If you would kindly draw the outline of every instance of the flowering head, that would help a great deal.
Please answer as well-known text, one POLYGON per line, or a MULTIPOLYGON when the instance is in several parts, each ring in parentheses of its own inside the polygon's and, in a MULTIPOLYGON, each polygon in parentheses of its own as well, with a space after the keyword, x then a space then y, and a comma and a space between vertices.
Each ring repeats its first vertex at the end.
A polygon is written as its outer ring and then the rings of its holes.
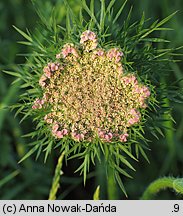
MULTIPOLYGON (((65 44, 61 50, 56 56, 56 62, 49 63, 44 68, 39 83, 43 90, 44 103, 51 108, 50 113, 44 117, 45 121, 51 129, 53 136, 57 139, 61 139, 65 136, 69 136, 76 141, 95 140, 97 136, 104 142, 120 141, 127 142, 129 128, 141 120, 140 110, 143 109, 150 94, 149 89, 137 80, 135 75, 126 74, 123 69, 123 66, 121 61, 123 54, 119 48, 112 48, 108 50, 101 48, 97 49, 97 41, 95 33, 87 30, 81 34, 81 38, 80 43, 83 50, 73 44, 65 44)), ((33 104, 33 109, 42 107, 42 104, 39 106, 40 100, 33 104)))

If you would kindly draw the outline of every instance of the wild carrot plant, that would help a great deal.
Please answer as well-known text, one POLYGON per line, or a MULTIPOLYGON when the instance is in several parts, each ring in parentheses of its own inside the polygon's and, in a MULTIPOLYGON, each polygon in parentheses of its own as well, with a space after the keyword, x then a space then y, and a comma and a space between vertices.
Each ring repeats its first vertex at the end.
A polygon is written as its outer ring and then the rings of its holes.
POLYGON ((135 170, 131 164, 131 160, 139 161, 141 155, 148 161, 146 152, 149 148, 147 133, 155 136, 162 135, 164 116, 165 112, 171 119, 170 108, 166 106, 166 98, 173 99, 179 96, 178 90, 173 86, 167 86, 163 80, 169 73, 169 62, 176 61, 172 57, 172 53, 177 49, 158 49, 155 43, 167 41, 157 36, 159 31, 170 30, 162 26, 176 14, 174 13, 160 21, 150 22, 143 14, 140 20, 133 23, 131 22, 132 10, 130 10, 125 20, 119 25, 118 20, 124 9, 127 1, 124 2, 117 13, 113 13, 114 0, 107 4, 104 0, 100 0, 101 6, 98 14, 95 10, 95 1, 91 0, 89 5, 83 0, 81 0, 80 15, 75 14, 65 0, 66 11, 67 10, 64 27, 55 22, 53 15, 48 23, 40 14, 42 29, 38 33, 42 40, 38 40, 38 36, 28 32, 24 32, 16 27, 15 28, 27 41, 20 42, 32 47, 31 58, 28 58, 21 71, 11 73, 23 81, 21 88, 26 89, 20 97, 20 103, 12 107, 17 108, 17 112, 24 115, 22 121, 30 116, 37 125, 34 131, 24 136, 34 138, 30 151, 21 159, 24 160, 36 151, 38 156, 45 151, 45 161, 50 153, 57 148, 64 153, 65 160, 76 158, 82 162, 77 170, 82 174, 85 182, 92 163, 95 167, 97 161, 105 164, 107 174, 109 170, 114 179, 119 185, 122 191, 127 195, 123 182, 123 176, 131 177, 127 169, 135 170))

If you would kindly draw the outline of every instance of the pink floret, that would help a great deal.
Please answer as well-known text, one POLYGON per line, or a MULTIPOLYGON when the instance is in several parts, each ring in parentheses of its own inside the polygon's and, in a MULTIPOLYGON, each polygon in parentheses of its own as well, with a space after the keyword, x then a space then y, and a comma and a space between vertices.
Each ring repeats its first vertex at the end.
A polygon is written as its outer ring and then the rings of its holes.
POLYGON ((120 138, 119 136, 121 142, 127 142, 127 139, 129 135, 126 133, 121 135, 120 134, 120 138))

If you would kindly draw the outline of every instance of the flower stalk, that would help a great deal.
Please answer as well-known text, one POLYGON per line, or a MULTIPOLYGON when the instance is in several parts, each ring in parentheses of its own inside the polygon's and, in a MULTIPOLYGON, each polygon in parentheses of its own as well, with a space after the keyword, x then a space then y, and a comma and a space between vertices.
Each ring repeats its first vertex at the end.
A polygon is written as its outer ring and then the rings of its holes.
POLYGON ((62 173, 62 172, 61 168, 62 170, 63 161, 65 153, 63 152, 60 156, 58 160, 58 162, 55 170, 55 174, 53 180, 52 185, 49 196, 49 200, 54 200, 56 199, 56 195, 58 190, 60 186, 60 177, 62 173))
POLYGON ((149 200, 154 198, 157 193, 158 193, 162 190, 164 190, 168 188, 172 189, 177 193, 183 195, 183 180, 182 178, 164 177, 157 180, 150 184, 143 194, 141 198, 143 200, 149 200))

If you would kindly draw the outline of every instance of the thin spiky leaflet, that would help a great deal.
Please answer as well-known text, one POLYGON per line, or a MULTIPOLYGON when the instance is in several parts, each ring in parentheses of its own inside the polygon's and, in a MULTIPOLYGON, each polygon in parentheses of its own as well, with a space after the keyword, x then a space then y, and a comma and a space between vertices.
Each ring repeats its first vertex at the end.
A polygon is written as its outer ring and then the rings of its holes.
MULTIPOLYGON (((25 93, 21 96, 23 103, 20 104, 17 113, 21 112, 25 115, 23 120, 29 116, 33 117, 35 122, 37 122, 37 126, 35 131, 27 135, 33 138, 38 137, 38 140, 33 143, 34 146, 22 160, 26 158, 34 152, 38 150, 38 156, 44 149, 46 152, 46 159, 53 147, 60 147, 61 151, 65 151, 65 158, 79 158, 83 160, 82 164, 77 171, 83 172, 85 181, 91 163, 95 164, 97 157, 100 162, 103 154, 104 154, 107 166, 112 167, 115 179, 119 184, 124 193, 126 193, 119 174, 120 173, 128 177, 130 177, 122 165, 134 170, 125 154, 136 161, 140 153, 148 160, 146 155, 143 149, 147 148, 144 129, 149 130, 143 126, 146 120, 149 125, 150 133, 156 131, 160 133, 162 125, 156 125, 158 119, 162 120, 164 101, 161 99, 167 95, 167 86, 161 85, 160 80, 164 74, 167 64, 170 60, 168 54, 171 54, 172 50, 162 50, 154 49, 151 42, 167 42, 159 38, 149 38, 150 33, 161 30, 161 26, 169 20, 174 14, 159 22, 155 22, 148 28, 144 27, 146 21, 143 15, 141 20, 131 25, 130 20, 131 10, 122 27, 116 23, 126 3, 123 4, 116 16, 111 11, 115 1, 112 1, 107 7, 102 0, 100 16, 94 14, 94 1, 91 1, 90 9, 87 5, 85 1, 82 1, 81 10, 87 12, 91 19, 85 21, 82 12, 79 19, 77 19, 67 4, 66 28, 62 27, 55 29, 53 23, 49 24, 42 20, 45 25, 44 34, 45 41, 39 41, 37 37, 32 37, 28 32, 27 34, 18 29, 19 32, 28 40, 27 45, 32 45, 34 49, 34 53, 20 73, 11 73, 26 82, 21 87, 27 89, 25 93), (44 92, 43 88, 40 87, 39 83, 44 85, 44 81, 49 82, 49 72, 52 72, 52 66, 58 69, 53 69, 57 73, 61 71, 60 67, 64 61, 66 65, 67 56, 63 55, 61 60, 55 60, 56 53, 59 59, 60 48, 66 49, 69 43, 71 49, 74 45, 76 53, 72 58, 82 53, 82 49, 79 44, 81 34, 88 28, 93 32, 97 33, 100 46, 99 49, 103 49, 106 57, 110 49, 114 48, 118 48, 122 50, 124 55, 118 66, 122 66, 122 72, 124 77, 135 77, 136 84, 149 88, 151 95, 148 99, 148 109, 137 107, 134 108, 140 109, 141 117, 139 122, 128 128, 128 138, 127 142, 122 142, 118 139, 107 142, 101 139, 97 136, 92 136, 92 140, 84 139, 78 141, 70 136, 64 136, 60 139, 55 139, 52 129, 45 121, 45 114, 49 115, 52 108, 48 103, 42 110, 43 103, 42 99, 44 92), (48 78, 40 80, 45 66, 51 69, 46 71, 48 78), (32 109, 32 106, 37 106, 42 109, 32 109), (156 86, 157 97, 155 97, 155 88, 156 86), (48 64, 51 61, 54 65, 48 64), (159 61, 163 58, 163 63, 159 61), (157 115, 157 109, 159 114, 157 115), (154 121, 155 117, 157 121, 154 121)), ((93 47, 87 43, 85 55, 90 57, 96 50, 88 52, 91 48, 96 48, 95 43, 93 47)), ((65 129, 69 132, 70 128, 64 128, 57 128, 56 132, 65 129)), ((50 80, 55 76, 50 73, 50 80)), ((123 128, 120 132, 121 134, 125 132, 123 128)), ((82 73, 77 68, 76 72, 82 73)), ((78 58, 82 60, 83 56, 78 58)), ((119 71, 115 69, 113 72, 119 71)), ((52 99, 56 99, 55 95, 52 99)))

